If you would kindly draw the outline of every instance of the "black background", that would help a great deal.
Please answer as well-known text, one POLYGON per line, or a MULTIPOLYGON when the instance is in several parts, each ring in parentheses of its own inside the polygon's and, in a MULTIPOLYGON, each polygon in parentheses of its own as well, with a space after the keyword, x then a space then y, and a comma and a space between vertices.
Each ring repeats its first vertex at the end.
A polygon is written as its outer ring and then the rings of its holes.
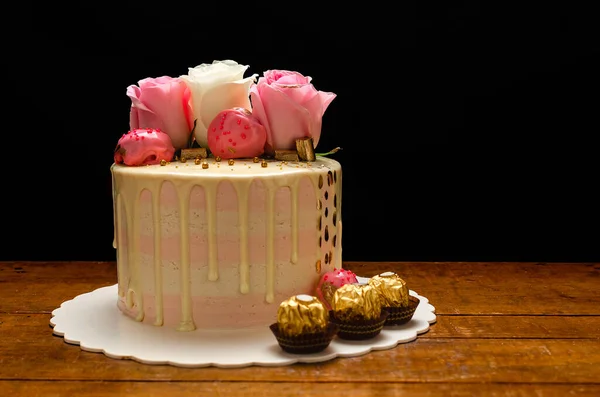
POLYGON ((325 114, 319 152, 341 145, 342 151, 333 156, 343 165, 344 261, 482 260, 487 261, 598 261, 598 157, 600 62, 596 13, 575 6, 509 7, 486 6, 487 2, 466 1, 427 6, 404 2, 323 8, 304 3, 284 7, 247 3, 224 3, 209 8, 201 2, 161 5, 121 2, 116 5, 83 2, 79 5, 16 5, 4 11, 4 127, 0 144, 4 157, 2 176, 3 239, 0 260, 114 260, 110 167, 113 149, 120 135, 127 131, 130 101, 125 94, 126 87, 145 77, 187 74, 187 68, 218 59, 231 59, 250 66, 246 75, 272 69, 294 70, 310 76, 318 89, 338 94, 325 114), (366 171, 374 164, 382 164, 375 174, 366 171))

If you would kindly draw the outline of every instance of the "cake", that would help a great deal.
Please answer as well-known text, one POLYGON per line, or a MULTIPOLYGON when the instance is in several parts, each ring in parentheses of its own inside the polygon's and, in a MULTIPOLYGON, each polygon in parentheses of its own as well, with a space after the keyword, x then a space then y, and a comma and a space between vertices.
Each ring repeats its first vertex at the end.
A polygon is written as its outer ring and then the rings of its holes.
POLYGON ((116 256, 118 277, 118 307, 126 315, 139 322, 186 331, 198 329, 234 329, 268 326, 276 321, 279 304, 291 296, 313 294, 322 274, 342 267, 341 164, 328 156, 336 151, 317 153, 323 114, 336 94, 316 90, 309 77, 293 71, 268 70, 256 81, 257 75, 242 77, 248 67, 232 61, 216 61, 189 69, 188 74, 175 78, 166 76, 141 80, 127 89, 131 102, 129 131, 121 136, 115 150, 112 172, 116 256))

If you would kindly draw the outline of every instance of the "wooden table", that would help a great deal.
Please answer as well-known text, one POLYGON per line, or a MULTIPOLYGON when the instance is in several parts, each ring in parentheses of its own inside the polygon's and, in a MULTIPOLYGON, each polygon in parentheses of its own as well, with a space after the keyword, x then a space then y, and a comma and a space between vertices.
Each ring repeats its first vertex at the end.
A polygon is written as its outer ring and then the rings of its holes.
POLYGON ((0 396, 145 396, 213 396, 226 395, 261 396, 352 396, 357 395, 406 396, 600 396, 600 264, 518 263, 347 263, 346 267, 365 277, 389 270, 399 273, 416 292, 425 295, 436 308, 437 322, 415 341, 355 358, 340 358, 317 364, 300 364, 278 367, 249 367, 238 369, 202 368, 192 369, 147 365, 128 360, 115 360, 98 353, 86 352, 53 335, 49 323, 51 311, 76 295, 116 283, 116 265, 111 262, 0 262, 0 396))

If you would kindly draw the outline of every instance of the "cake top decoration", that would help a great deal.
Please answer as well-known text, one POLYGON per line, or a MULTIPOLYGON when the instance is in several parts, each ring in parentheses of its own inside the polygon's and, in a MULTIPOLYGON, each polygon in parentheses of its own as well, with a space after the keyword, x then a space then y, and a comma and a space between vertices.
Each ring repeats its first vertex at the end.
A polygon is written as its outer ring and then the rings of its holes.
POLYGON ((175 151, 171 138, 165 133, 159 130, 148 128, 139 128, 130 131, 122 136, 119 140, 114 152, 114 161, 118 164, 123 164, 131 166, 150 165, 159 164, 163 161, 170 161, 175 151))
MULTIPOLYGON (((216 60, 211 63, 188 68, 188 73, 177 77, 164 76, 139 80, 137 85, 127 86, 127 94, 131 101, 129 131, 153 130, 161 132, 169 137, 174 151, 165 161, 169 162, 183 150, 198 147, 209 151, 208 155, 219 156, 224 159, 266 156, 281 160, 304 161, 314 161, 317 155, 325 156, 336 152, 339 148, 323 153, 314 153, 321 137, 322 117, 337 94, 316 89, 312 82, 312 78, 295 71, 269 69, 257 80, 258 74, 244 75, 249 66, 239 64, 232 60, 216 60)), ((122 155, 124 148, 119 141, 115 156, 115 163, 133 166, 158 164, 149 154, 148 160, 139 158, 127 160, 122 155)), ((131 140, 127 145, 129 151, 142 152, 147 149, 149 143, 131 140), (135 144, 143 147, 134 149, 135 144)), ((159 155, 166 157, 171 151, 164 149, 159 155)))

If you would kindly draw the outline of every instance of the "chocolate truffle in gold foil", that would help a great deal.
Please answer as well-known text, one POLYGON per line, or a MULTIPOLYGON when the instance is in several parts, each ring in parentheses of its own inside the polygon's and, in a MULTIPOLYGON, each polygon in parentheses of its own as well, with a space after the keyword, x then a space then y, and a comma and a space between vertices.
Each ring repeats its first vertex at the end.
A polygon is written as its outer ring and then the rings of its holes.
POLYGON ((376 290, 371 286, 367 284, 346 284, 339 288, 335 291, 332 305, 333 309, 330 312, 330 322, 339 326, 339 330, 337 336, 342 339, 361 340, 369 339, 378 335, 384 327, 384 324, 389 313, 382 308, 380 298, 376 290))
POLYGON ((368 284, 378 291, 383 307, 407 307, 409 304, 409 291, 407 287, 406 282, 395 273, 393 272, 384 272, 369 279, 368 284))
POLYGON ((336 290, 333 296, 332 306, 332 310, 337 320, 348 322, 376 319, 380 317, 382 307, 380 298, 375 288, 367 284, 363 285, 355 284, 345 284, 336 290))
POLYGON ((294 336, 313 333, 324 332, 327 328, 329 318, 329 314, 327 310, 317 297, 309 295, 296 295, 287 300, 283 301, 280 305, 277 314, 277 321, 279 330, 283 336, 294 336))

